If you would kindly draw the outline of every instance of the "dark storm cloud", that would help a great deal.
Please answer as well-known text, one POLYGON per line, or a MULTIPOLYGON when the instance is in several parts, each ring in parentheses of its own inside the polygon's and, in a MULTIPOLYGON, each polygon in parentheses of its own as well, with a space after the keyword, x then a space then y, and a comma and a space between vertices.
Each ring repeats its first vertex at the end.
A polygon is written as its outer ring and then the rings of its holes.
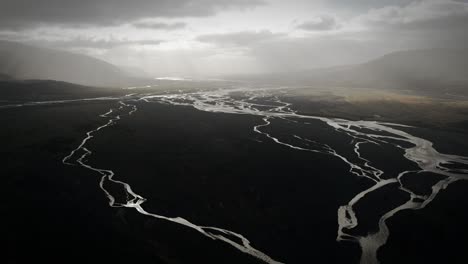
POLYGON ((132 24, 134 27, 144 29, 163 30, 169 31, 174 30, 182 29, 186 27, 187 25, 186 23, 182 22, 169 23, 157 22, 138 22, 132 24))
POLYGON ((338 24, 335 18, 331 16, 322 16, 313 20, 304 22, 304 23, 298 25, 297 28, 300 29, 308 31, 323 31, 330 30, 334 29, 338 27, 338 24))
POLYGON ((221 10, 233 8, 249 8, 264 4, 263 0, 77 0, 7 0, 1 2, 0 15, 0 27, 17 29, 27 27, 31 27, 44 24, 91 25, 113 25, 133 21, 144 18, 157 17, 189 17, 210 16, 221 10))

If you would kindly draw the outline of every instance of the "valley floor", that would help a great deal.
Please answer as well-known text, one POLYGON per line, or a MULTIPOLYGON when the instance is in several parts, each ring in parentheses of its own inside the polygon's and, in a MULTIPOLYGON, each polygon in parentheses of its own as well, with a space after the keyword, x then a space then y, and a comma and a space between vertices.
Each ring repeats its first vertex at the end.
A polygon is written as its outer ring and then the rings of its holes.
POLYGON ((385 214, 411 200, 415 202, 413 210, 402 210, 386 220, 390 235, 376 253, 380 263, 463 263, 468 257, 464 249, 468 244, 462 238, 468 236, 468 229, 464 224, 468 219, 466 189, 468 145, 466 141, 468 113, 463 100, 436 99, 419 101, 415 95, 398 96, 389 94, 376 100, 339 92, 279 89, 250 92, 243 89, 229 93, 188 89, 180 90, 159 88, 124 90, 84 94, 78 101, 68 94, 39 101, 4 99, 0 108, 1 136, 3 140, 1 174, 3 178, 5 221, 1 232, 7 239, 6 263, 24 263, 41 260, 51 263, 65 262, 76 263, 103 261, 107 263, 276 263, 358 263, 362 260, 360 239, 382 231, 379 222, 385 214), (406 135, 432 142, 439 153, 420 154, 435 161, 442 157, 451 162, 438 164, 441 174, 423 170, 421 165, 404 157, 404 150, 412 147, 410 143, 400 139, 406 135), (369 142, 392 132, 390 128, 401 131, 377 145, 369 142), (351 201, 380 182, 383 187, 365 194, 356 204, 351 201), (386 122, 401 123, 413 127, 385 126, 386 122), (122 187, 122 182, 131 185, 131 191, 122 187), (377 131, 371 121, 380 122, 377 131), (158 216, 144 215, 141 210, 158 216), (397 178, 405 171, 408 176, 397 178), (191 226, 177 216, 190 221, 191 226), (217 231, 210 227, 223 228, 217 231))

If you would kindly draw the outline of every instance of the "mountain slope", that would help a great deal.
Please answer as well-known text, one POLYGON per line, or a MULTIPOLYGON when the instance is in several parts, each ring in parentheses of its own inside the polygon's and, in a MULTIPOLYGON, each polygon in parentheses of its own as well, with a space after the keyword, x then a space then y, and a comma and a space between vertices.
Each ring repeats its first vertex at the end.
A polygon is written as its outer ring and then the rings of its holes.
POLYGON ((401 51, 388 54, 374 60, 362 64, 342 66, 288 73, 280 73, 252 76, 232 76, 229 78, 244 80, 254 81, 258 82, 291 85, 332 86, 378 88, 402 89, 435 90, 455 86, 467 86, 468 82, 468 50, 430 49, 432 50, 417 50, 401 51))
POLYGON ((0 105, 16 104, 17 103, 26 102, 64 100, 73 100, 87 98, 123 96, 127 91, 120 89, 93 87, 84 86, 60 81, 48 80, 0 80, 0 105))
POLYGON ((0 41, 0 72, 11 76, 18 79, 46 79, 63 81, 85 85, 98 86, 110 86, 119 85, 126 80, 126 74, 117 67, 108 63, 88 56, 67 52, 29 46, 18 43, 5 41, 0 41))
POLYGON ((464 50, 455 50, 433 49, 431 50, 420 50, 402 51, 391 53, 369 62, 359 65, 342 68, 331 69, 330 72, 323 76, 324 81, 332 81, 338 83, 371 86, 380 86, 399 89, 414 88, 419 85, 445 85, 468 81, 468 52, 464 50))
POLYGON ((0 73, 0 81, 6 81, 14 79, 10 76, 6 74, 0 73))

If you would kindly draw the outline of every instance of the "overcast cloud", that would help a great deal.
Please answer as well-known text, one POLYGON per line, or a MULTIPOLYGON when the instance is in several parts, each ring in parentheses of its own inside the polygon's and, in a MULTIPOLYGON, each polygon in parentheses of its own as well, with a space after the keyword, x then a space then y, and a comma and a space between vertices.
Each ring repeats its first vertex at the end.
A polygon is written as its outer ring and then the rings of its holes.
POLYGON ((162 22, 157 22, 144 21, 140 22, 137 22, 132 24, 134 27, 139 28, 145 29, 162 30, 168 30, 166 31, 172 30, 176 30, 184 28, 188 25, 187 24, 183 22, 166 23, 162 22))
POLYGON ((34 27, 41 24, 86 25, 114 25, 144 18, 157 17, 196 17, 213 15, 217 12, 230 9, 244 9, 258 6, 263 4, 263 0, 130 0, 56 0, 2 0, 0 12, 0 25, 3 27, 10 27, 14 28, 25 27, 34 27))
POLYGON ((338 24, 337 20, 333 16, 329 16, 325 15, 326 16, 320 16, 312 20, 311 20, 304 22, 297 26, 298 29, 300 29, 308 31, 319 31, 332 30, 337 28, 338 24))
POLYGON ((0 38, 54 48, 83 52, 118 65, 138 67, 157 76, 168 75, 220 75, 224 74, 300 70, 346 64, 360 63, 396 50, 436 48, 463 48, 468 41, 468 0, 357 0, 353 1, 343 0, 156 0, 84 0, 80 1, 54 0, 2 0, 0 12, 0 38))

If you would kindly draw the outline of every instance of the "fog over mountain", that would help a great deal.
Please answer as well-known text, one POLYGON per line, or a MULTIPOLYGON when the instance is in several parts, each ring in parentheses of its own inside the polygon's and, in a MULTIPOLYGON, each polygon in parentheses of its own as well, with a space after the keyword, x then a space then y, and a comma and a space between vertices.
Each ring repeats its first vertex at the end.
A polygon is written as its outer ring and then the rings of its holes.
POLYGON ((86 85, 95 86, 107 86, 118 85, 125 80, 126 74, 122 70, 115 66, 104 61, 80 54, 75 54, 69 52, 36 47, 13 42, 4 41, 0 41, 0 72, 14 77, 18 79, 34 79, 57 80, 86 85))
MULTIPOLYGON (((302 71, 282 72, 277 72, 270 74, 252 74, 230 75, 224 77, 228 79, 280 84, 340 86, 353 87, 404 89, 428 90, 445 88, 455 85, 468 85, 468 49, 427 49, 425 50, 412 50, 393 52, 361 64, 346 65, 302 71)), ((0 41, 0 70, 3 79, 32 79, 55 80, 94 86, 125 86, 135 82, 136 78, 149 79, 147 74, 138 68, 130 67, 119 67, 92 57, 63 51, 37 47, 6 41, 0 41), (43 67, 45 62, 48 67, 43 67)))
POLYGON ((0 11, 0 39, 13 41, 89 55, 119 66, 141 69, 153 77, 175 76, 196 77, 209 77, 242 74, 293 72, 344 65, 359 64, 396 51, 427 49, 463 49, 468 40, 468 2, 460 0, 427 0, 349 1, 295 0, 291 1, 269 0, 233 0, 229 1, 193 0, 170 1, 162 0, 111 1, 107 0, 87 1, 23 0, 19 1, 5 0, 0 11))
POLYGON ((458 49, 431 49, 427 50, 401 51, 388 54, 379 58, 363 64, 348 68, 331 70, 327 77, 342 85, 373 87, 384 87, 398 89, 429 89, 441 85, 445 85, 461 83, 468 84, 468 50, 458 49))
POLYGON ((13 78, 11 76, 1 73, 0 74, 0 80, 10 80, 13 78))
POLYGON ((276 83, 300 85, 317 85, 334 86, 382 89, 383 88, 424 90, 443 89, 455 85, 468 85, 468 50, 464 49, 428 49, 426 50, 413 50, 393 52, 361 64, 339 66, 302 71, 283 73, 279 72, 272 74, 244 75, 230 76, 234 79, 248 80, 266 83, 276 83))

